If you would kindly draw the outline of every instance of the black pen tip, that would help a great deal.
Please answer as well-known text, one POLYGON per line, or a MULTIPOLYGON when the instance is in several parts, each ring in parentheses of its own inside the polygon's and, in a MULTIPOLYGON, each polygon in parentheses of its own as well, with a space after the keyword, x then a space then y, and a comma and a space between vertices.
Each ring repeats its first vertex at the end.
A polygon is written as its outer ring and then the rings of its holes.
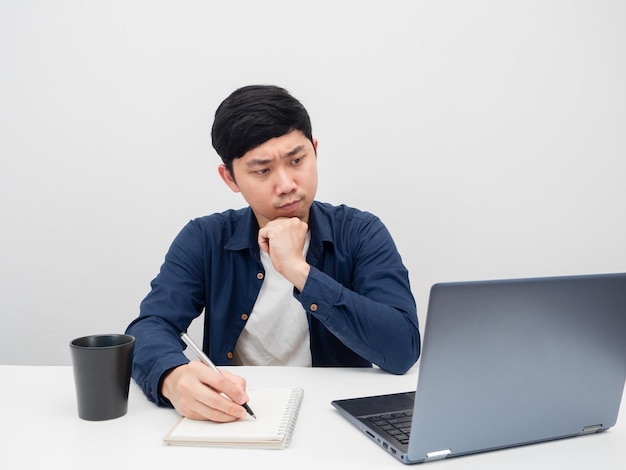
POLYGON ((245 403, 241 406, 243 406, 249 415, 255 419, 257 418, 251 409, 247 404, 248 403, 245 403))

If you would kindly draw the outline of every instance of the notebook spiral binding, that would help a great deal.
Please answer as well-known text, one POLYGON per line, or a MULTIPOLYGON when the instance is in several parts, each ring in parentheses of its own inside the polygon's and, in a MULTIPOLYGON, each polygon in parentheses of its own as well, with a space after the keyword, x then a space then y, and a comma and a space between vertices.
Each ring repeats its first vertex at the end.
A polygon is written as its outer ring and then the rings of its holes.
POLYGON ((303 397, 305 391, 301 388, 294 388, 291 393, 289 399, 286 410, 286 412, 281 421, 279 432, 280 434, 285 436, 284 446, 285 448, 290 445, 292 437, 297 420, 303 397))

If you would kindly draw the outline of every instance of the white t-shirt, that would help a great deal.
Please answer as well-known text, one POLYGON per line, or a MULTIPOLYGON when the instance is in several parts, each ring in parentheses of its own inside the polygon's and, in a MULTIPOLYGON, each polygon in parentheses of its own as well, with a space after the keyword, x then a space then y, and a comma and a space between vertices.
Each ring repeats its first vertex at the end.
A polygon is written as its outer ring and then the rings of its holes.
MULTIPOLYGON (((294 286, 275 270, 268 255, 261 250, 260 255, 265 271, 265 278, 258 297, 247 322, 239 338, 234 352, 233 363, 240 365, 270 365, 293 366, 312 366, 310 343, 309 328, 305 310, 293 295, 294 286)), ((310 240, 310 233, 308 233, 302 255, 306 256, 310 240)))

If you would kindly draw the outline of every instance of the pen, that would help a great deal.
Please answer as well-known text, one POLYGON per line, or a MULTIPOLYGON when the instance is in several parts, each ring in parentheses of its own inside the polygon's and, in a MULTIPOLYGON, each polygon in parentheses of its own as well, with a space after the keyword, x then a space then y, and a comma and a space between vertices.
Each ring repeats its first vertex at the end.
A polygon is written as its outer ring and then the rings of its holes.
MULTIPOLYGON (((219 370, 215 365, 209 358, 196 344, 189 336, 186 332, 182 332, 180 336, 181 338, 198 358, 206 365, 210 367, 215 371, 221 374, 219 370)), ((256 419, 256 417, 250 407, 245 403, 242 405, 249 415, 256 419)))

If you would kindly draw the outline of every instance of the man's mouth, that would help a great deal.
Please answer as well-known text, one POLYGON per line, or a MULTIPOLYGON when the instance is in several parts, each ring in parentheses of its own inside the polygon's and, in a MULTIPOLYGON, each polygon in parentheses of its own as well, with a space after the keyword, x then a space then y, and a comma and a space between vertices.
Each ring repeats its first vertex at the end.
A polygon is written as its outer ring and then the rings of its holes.
POLYGON ((297 206, 300 202, 300 200, 296 200, 281 204, 283 205, 279 206, 279 209, 286 210, 292 209, 293 208, 297 206))

